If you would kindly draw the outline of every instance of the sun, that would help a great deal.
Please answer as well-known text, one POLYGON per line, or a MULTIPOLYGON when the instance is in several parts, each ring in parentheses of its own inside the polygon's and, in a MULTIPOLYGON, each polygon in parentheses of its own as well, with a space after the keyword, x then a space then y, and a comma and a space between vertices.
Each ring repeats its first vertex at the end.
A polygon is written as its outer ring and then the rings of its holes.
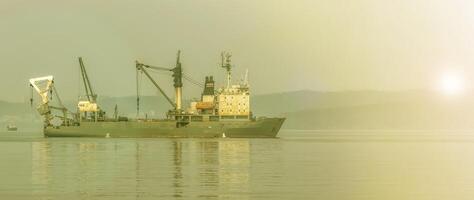
POLYGON ((460 74, 452 72, 445 72, 440 79, 439 88, 442 93, 448 95, 458 95, 463 93, 465 88, 464 87, 464 78, 460 74))

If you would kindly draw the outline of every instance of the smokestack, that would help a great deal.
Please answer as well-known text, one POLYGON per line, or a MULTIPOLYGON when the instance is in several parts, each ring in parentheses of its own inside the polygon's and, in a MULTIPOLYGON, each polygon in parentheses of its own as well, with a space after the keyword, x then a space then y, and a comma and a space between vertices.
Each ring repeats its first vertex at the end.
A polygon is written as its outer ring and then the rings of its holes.
POLYGON ((205 83, 204 86, 205 84, 204 90, 202 94, 203 96, 206 95, 214 95, 214 83, 215 83, 213 79, 213 76, 209 76, 208 78, 207 75, 205 79, 205 83))

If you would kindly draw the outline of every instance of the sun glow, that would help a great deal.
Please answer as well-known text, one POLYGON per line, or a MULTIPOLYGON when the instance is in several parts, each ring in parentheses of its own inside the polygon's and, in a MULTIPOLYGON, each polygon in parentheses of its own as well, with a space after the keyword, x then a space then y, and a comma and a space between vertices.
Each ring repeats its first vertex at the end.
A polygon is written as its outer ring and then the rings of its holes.
POLYGON ((451 72, 447 72, 443 74, 442 75, 439 85, 439 88, 442 93, 448 95, 458 95, 463 93, 465 88, 464 87, 464 80, 462 76, 460 74, 451 72))

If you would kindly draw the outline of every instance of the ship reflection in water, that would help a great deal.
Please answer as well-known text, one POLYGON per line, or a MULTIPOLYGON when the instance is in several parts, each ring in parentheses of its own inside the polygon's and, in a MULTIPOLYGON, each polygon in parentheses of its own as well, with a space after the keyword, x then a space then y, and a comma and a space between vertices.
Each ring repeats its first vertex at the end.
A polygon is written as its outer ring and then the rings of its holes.
POLYGON ((115 199, 119 198, 128 199, 166 198, 237 199, 250 199, 251 186, 250 173, 272 175, 275 182, 281 181, 278 175, 282 171, 274 169, 260 169, 256 165, 251 167, 252 162, 261 163, 265 160, 257 160, 260 154, 273 157, 277 156, 281 153, 278 139, 160 139, 77 139, 57 138, 31 142, 31 193, 36 197, 48 199, 50 197, 88 199, 92 199, 97 197, 115 199), (268 143, 272 145, 259 146, 259 143, 268 143), (255 142, 259 147, 252 147, 255 142), (265 150, 264 146, 271 148, 265 150))
POLYGON ((378 131, 369 132, 347 131, 312 132, 284 131, 279 139, 176 139, 164 138, 160 139, 72 138, 38 138, 16 139, 7 137, 22 137, 27 134, 0 134, 0 199, 17 200, 30 199, 47 200, 52 199, 83 200, 104 199, 117 200, 140 199, 323 199, 351 200, 408 199, 424 200, 443 199, 472 199, 474 180, 474 135, 472 131, 439 132, 435 131, 416 132, 378 131))

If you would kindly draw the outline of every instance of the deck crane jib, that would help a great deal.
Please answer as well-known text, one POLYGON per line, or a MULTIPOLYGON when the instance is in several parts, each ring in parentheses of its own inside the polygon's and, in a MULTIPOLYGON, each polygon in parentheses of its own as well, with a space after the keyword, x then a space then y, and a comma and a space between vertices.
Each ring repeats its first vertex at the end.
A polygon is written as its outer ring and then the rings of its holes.
MULTIPOLYGON (((136 68, 137 72, 141 72, 146 75, 146 76, 159 91, 173 108, 174 109, 173 113, 178 113, 182 112, 182 89, 183 85, 182 80, 183 75, 181 62, 180 61, 180 51, 178 51, 177 56, 176 64, 174 68, 161 67, 153 66, 141 63, 136 60, 136 68), (167 71, 172 72, 172 76, 174 81, 173 85, 175 89, 175 99, 174 103, 171 99, 158 84, 150 74, 147 69, 162 71, 167 71)), ((140 97, 137 97, 137 110, 139 110, 139 101, 140 97)), ((138 78, 137 81, 138 84, 138 78)))
MULTIPOLYGON (((47 76, 45 77, 33 78, 29 80, 30 85, 38 94, 41 98, 41 103, 37 106, 37 110, 40 115, 44 117, 44 123, 45 127, 52 125, 69 125, 73 123, 74 119, 67 118, 69 113, 70 113, 64 105, 54 85, 54 80, 53 76, 47 76), (58 106, 54 106, 50 105, 52 99, 53 93, 56 97, 58 106), (52 114, 52 110, 57 110, 62 112, 62 116, 56 116, 52 114), (59 123, 54 123, 59 120, 53 120, 56 118, 60 118, 59 123)), ((33 96, 31 101, 33 103, 33 96)), ((75 115, 71 113, 73 116, 75 115)))
POLYGON ((30 84, 30 85, 38 94, 41 98, 41 102, 38 106, 37 109, 40 114, 46 116, 50 115, 51 112, 49 108, 50 96, 52 89, 54 81, 54 80, 53 76, 44 76, 46 77, 33 78, 29 80, 30 84))
POLYGON ((78 106, 79 113, 83 114, 84 115, 80 117, 86 119, 87 119, 88 115, 88 113, 91 113, 90 117, 95 121, 103 119, 105 116, 105 112, 101 110, 97 103, 97 99, 98 95, 96 93, 95 94, 93 89, 86 69, 83 61, 82 57, 78 57, 79 63, 79 65, 81 73, 82 79, 83 84, 84 84, 86 100, 79 100, 77 108, 78 106))

